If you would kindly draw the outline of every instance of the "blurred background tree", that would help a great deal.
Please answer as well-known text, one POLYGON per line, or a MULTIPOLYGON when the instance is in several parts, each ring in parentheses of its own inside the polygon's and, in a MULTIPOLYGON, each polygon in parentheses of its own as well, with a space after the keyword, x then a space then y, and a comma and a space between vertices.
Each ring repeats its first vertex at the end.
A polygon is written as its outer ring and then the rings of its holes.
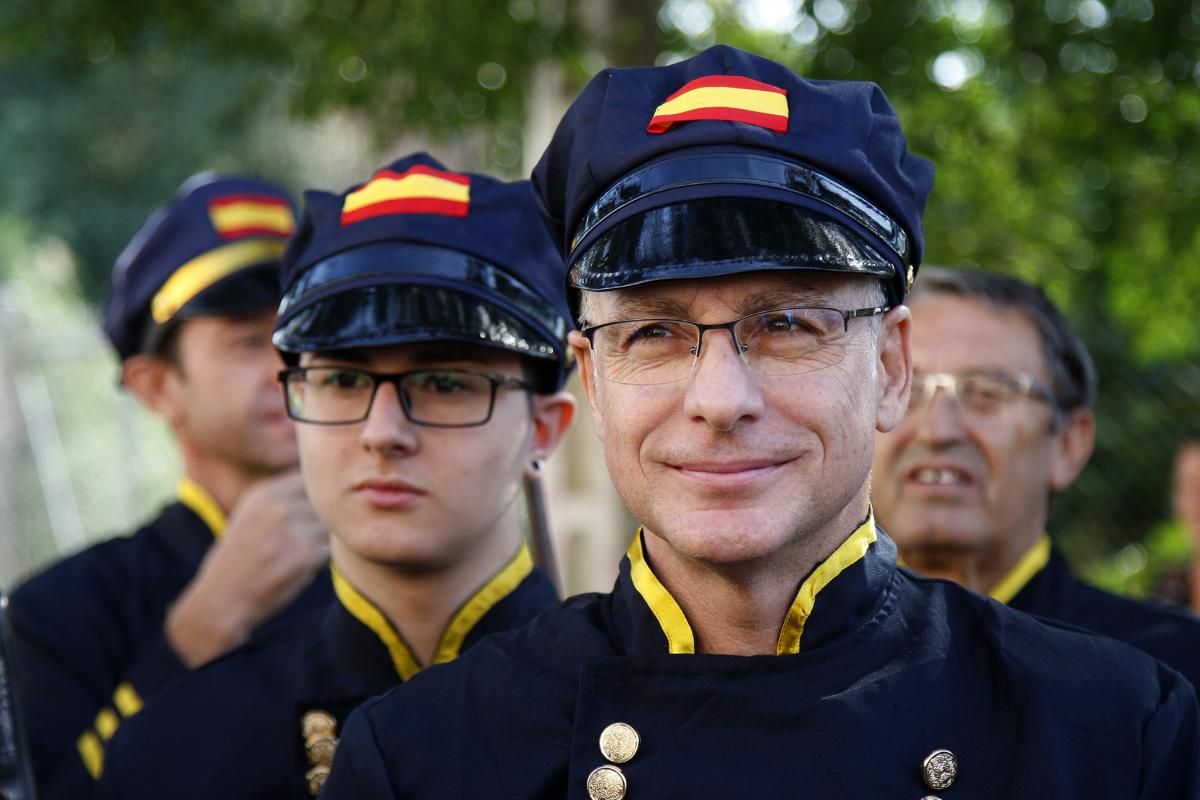
POLYGON ((1065 307, 1092 349, 1100 371, 1099 442, 1092 464, 1055 506, 1050 529, 1078 564, 1109 586, 1143 594, 1162 563, 1187 556, 1187 547, 1155 527, 1167 516, 1167 477, 1174 441, 1195 424, 1200 396, 1200 323, 1193 307, 1200 294, 1200 0, 660 0, 509 0, 500 3, 457 0, 239 0, 162 5, 122 0, 8 0, 0 10, 0 256, 0 280, 30 268, 3 247, 5 226, 22 231, 22 242, 63 242, 76 278, 59 284, 89 304, 98 301, 112 260, 141 220, 189 174, 203 168, 248 170, 292 185, 340 189, 397 149, 428 146, 455 166, 518 176, 528 171, 564 104, 590 75, 608 65, 669 63, 719 41, 756 50, 812 77, 870 80, 880 83, 900 112, 912 148, 937 163, 937 183, 925 217, 929 263, 1002 270, 1039 283, 1065 307))

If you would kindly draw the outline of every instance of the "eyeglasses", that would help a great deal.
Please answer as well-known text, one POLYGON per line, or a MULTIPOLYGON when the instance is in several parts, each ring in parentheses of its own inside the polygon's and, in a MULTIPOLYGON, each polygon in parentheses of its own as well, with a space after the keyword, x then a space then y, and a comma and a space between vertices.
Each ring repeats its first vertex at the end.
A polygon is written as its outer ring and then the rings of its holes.
POLYGON ((706 324, 674 319, 645 319, 616 321, 590 327, 581 331, 591 345, 598 374, 602 379, 621 384, 650 385, 670 383, 687 378, 699 358, 704 334, 711 330, 725 330, 731 335, 736 350, 751 369, 762 375, 781 376, 815 371, 839 363, 844 356, 850 319, 876 316, 889 310, 888 305, 846 311, 820 307, 794 307, 754 313, 726 323, 706 324))
POLYGON ((908 414, 923 409, 931 402, 938 389, 944 389, 963 411, 980 416, 991 416, 1001 412, 1023 398, 1030 397, 1046 402, 1057 413, 1058 405, 1052 392, 1030 375, 988 371, 975 371, 960 374, 946 373, 914 373, 908 414))
POLYGON ((498 389, 509 386, 529 391, 533 387, 523 380, 470 369, 430 369, 391 373, 377 373, 346 367, 291 367, 277 374, 282 384, 289 417, 300 422, 331 425, 363 422, 368 417, 379 385, 391 382, 396 388, 404 414, 414 424, 433 427, 454 428, 479 426, 487 423, 491 418, 498 389))

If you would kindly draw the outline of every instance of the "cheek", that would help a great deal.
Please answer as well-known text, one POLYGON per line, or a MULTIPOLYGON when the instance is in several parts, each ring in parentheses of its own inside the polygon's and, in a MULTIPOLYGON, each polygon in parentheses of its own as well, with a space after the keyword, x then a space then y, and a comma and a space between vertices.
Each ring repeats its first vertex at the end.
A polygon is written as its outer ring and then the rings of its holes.
POLYGON ((341 486, 339 478, 345 479, 351 476, 345 456, 346 447, 353 446, 353 433, 332 427, 327 428, 313 425, 299 424, 295 427, 300 454, 300 465, 307 494, 314 508, 331 528, 337 515, 336 498, 341 486))

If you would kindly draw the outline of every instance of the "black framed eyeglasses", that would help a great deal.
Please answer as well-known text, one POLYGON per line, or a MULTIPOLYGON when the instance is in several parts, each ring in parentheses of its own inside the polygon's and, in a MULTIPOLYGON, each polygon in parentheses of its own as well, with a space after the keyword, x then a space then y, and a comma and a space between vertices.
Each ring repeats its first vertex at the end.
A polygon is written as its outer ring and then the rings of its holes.
POLYGON ((277 375, 283 387, 288 416, 299 422, 332 425, 359 423, 367 419, 379 387, 382 383, 392 383, 396 388, 402 409, 408 420, 417 425, 445 428, 473 427, 486 424, 492 416, 497 391, 504 386, 532 391, 532 385, 521 379, 478 370, 450 368, 414 370, 396 373, 379 373, 356 368, 331 366, 298 367, 284 369, 277 375))
POLYGON ((926 373, 914 371, 908 413, 921 410, 930 404, 937 391, 941 389, 965 412, 974 416, 987 417, 999 414, 1023 398, 1029 397, 1047 403, 1057 416, 1059 405, 1051 390, 1030 375, 1022 373, 1015 374, 991 370, 977 370, 961 373, 926 373))
POLYGON ((880 315, 891 309, 890 305, 850 310, 819 307, 793 307, 753 313, 725 323, 706 324, 674 319, 643 319, 615 321, 589 327, 581 331, 590 343, 598 374, 602 379, 621 384, 650 385, 670 383, 687 378, 699 356, 706 331, 721 329, 729 333, 736 349, 751 369, 762 375, 779 376, 811 372, 839 363, 844 356, 850 320, 880 315))

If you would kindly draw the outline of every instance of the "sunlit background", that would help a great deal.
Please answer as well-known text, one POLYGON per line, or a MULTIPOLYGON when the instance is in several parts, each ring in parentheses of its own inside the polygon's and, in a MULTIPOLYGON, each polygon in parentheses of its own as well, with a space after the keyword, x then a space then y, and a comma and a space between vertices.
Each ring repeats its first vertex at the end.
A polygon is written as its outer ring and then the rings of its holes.
MULTIPOLYGON (((1056 505, 1050 531, 1092 578, 1136 594, 1153 594, 1190 555, 1186 540, 1168 520, 1169 463, 1178 437, 1195 429, 1200 391, 1200 225, 1200 2, 1149 0, 814 0, 510 0, 255 0, 154 4, 125 0, 6 0, 0 7, 0 522, 0 587, 87 541, 129 529, 170 497, 179 465, 163 428, 116 389, 116 365, 95 325, 95 310, 116 254, 147 215, 190 174, 205 169, 252 172, 292 187, 343 190, 395 155, 426 148, 453 168, 527 176, 566 104, 591 75, 609 65, 667 64, 719 41, 753 49, 812 77, 869 80, 881 83, 901 115, 912 149, 937 163, 937 184, 925 218, 929 263, 991 268, 1036 281, 1063 305, 1091 346, 1100 370, 1099 447, 1091 465, 1056 505)), ((568 589, 606 588, 632 528, 610 488, 586 417, 550 468, 551 512, 568 589)))

